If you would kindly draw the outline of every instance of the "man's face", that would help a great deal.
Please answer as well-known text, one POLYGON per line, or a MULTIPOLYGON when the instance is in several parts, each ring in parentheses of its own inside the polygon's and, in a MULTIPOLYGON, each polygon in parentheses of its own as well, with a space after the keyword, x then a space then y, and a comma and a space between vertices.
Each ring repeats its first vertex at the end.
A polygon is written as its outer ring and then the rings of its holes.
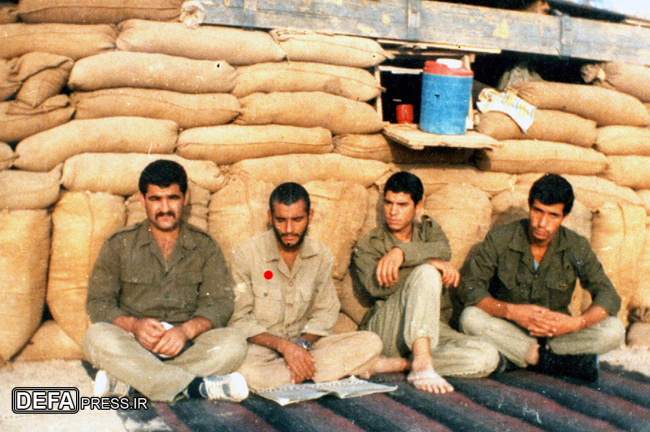
POLYGON ((538 200, 534 200, 529 210, 530 223, 529 232, 531 241, 544 244, 548 244, 558 230, 565 217, 564 212, 564 204, 560 203, 549 205, 542 204, 538 200))
POLYGON ((187 204, 188 194, 183 195, 178 184, 174 184, 164 188, 150 184, 147 191, 146 195, 140 194, 141 203, 145 210, 151 226, 160 231, 167 232, 173 231, 179 227, 184 206, 187 204))
POLYGON ((299 248, 307 232, 308 226, 313 216, 313 208, 308 214, 304 200, 300 200, 290 205, 286 205, 278 202, 273 202, 273 211, 268 211, 269 220, 272 226, 278 242, 285 251, 294 251, 299 248))
POLYGON ((421 200, 416 206, 410 194, 403 192, 396 193, 392 191, 387 191, 384 196, 383 206, 385 219, 390 232, 394 234, 398 234, 410 230, 416 214, 420 209, 422 205, 421 200))

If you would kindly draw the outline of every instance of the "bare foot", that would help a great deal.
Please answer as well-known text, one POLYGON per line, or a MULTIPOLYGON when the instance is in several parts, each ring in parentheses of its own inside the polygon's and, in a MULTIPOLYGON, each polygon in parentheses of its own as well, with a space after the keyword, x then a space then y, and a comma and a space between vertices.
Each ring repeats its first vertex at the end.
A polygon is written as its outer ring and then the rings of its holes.
POLYGON ((407 378, 408 382, 414 385, 417 389, 437 394, 443 394, 453 392, 454 388, 447 381, 434 371, 432 360, 429 350, 429 341, 425 338, 417 338, 413 344, 413 358, 411 366, 411 371, 407 378))
POLYGON ((375 361, 371 367, 370 370, 360 375, 361 378, 367 379, 374 374, 380 373, 401 372, 406 371, 411 369, 411 362, 407 359, 400 357, 389 357, 379 356, 375 361))

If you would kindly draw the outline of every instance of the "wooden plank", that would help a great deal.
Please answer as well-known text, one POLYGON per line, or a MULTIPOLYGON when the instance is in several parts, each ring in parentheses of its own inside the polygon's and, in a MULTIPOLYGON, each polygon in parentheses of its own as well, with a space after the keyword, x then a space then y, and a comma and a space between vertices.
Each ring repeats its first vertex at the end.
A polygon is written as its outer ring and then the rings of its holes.
POLYGON ((502 147, 499 141, 487 136, 474 131, 469 131, 462 135, 444 135, 428 133, 420 130, 413 124, 387 124, 383 130, 383 134, 388 138, 412 149, 421 150, 427 147, 447 147, 477 149, 490 149, 502 147))
POLYGON ((423 42, 458 48, 475 47, 479 50, 496 51, 501 50, 585 59, 616 61, 650 65, 650 28, 564 16, 552 16, 443 2, 411 0, 203 0, 206 11, 206 23, 263 29, 282 28, 309 30, 376 38, 423 42))

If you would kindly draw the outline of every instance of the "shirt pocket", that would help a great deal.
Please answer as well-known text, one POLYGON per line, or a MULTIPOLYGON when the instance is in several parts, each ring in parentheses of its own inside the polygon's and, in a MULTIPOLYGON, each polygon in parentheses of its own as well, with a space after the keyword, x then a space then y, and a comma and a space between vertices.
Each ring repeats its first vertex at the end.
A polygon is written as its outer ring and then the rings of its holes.
POLYGON ((282 305, 282 294, 280 288, 274 288, 273 285, 265 281, 262 283, 253 284, 254 305, 253 310, 254 315, 257 320, 264 325, 272 325, 280 322, 283 308, 282 305))
POLYGON ((551 310, 566 312, 565 310, 571 302, 573 293, 577 279, 574 271, 570 263, 563 263, 562 268, 550 269, 546 284, 549 291, 549 301, 551 310))
POLYGON ((120 280, 121 288, 119 302, 121 307, 125 308, 129 312, 139 314, 149 310, 152 306, 152 301, 155 301, 155 293, 151 293, 156 289, 152 287, 154 279, 152 269, 146 266, 128 266, 120 273, 120 280))
POLYGON ((203 280, 203 274, 198 271, 192 271, 179 274, 175 277, 176 286, 175 288, 179 297, 180 302, 179 306, 184 311, 194 312, 198 306, 199 291, 203 280))

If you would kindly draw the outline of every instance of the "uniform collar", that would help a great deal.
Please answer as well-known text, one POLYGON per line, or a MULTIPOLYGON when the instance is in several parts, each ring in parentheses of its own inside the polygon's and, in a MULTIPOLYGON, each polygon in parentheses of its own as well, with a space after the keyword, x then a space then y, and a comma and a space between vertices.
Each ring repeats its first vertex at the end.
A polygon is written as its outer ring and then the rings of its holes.
MULTIPOLYGON (((272 228, 265 233, 263 234, 263 238, 266 262, 277 261, 282 260, 275 235, 272 228)), ((308 235, 304 239, 299 251, 298 256, 302 259, 310 258, 316 255, 318 251, 314 242, 308 235)))
MULTIPOLYGON (((530 246, 528 234, 530 222, 528 218, 520 220, 517 226, 517 230, 516 235, 514 235, 509 245, 510 248, 523 253, 530 250, 530 246)), ((566 232, 564 227, 560 226, 550 243, 546 253, 552 253, 566 249, 570 246, 569 242, 566 237, 566 232)))
MULTIPOLYGON (((136 246, 137 248, 149 246, 156 243, 152 233, 151 232, 148 220, 146 219, 138 223, 137 232, 137 237, 136 246)), ((195 241, 190 234, 189 229, 185 222, 181 221, 179 236, 176 243, 185 249, 194 249, 197 245, 195 241)))

